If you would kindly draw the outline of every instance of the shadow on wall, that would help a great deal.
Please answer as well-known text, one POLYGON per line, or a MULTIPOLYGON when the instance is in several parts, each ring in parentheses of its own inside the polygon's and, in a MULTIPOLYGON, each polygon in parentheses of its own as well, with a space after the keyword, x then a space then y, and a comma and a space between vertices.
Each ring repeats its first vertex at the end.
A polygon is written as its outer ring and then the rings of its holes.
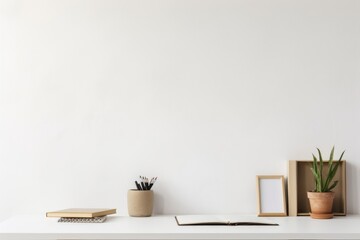
POLYGON ((159 215, 164 214, 164 197, 160 194, 158 192, 154 192, 154 207, 153 214, 155 215, 159 215))

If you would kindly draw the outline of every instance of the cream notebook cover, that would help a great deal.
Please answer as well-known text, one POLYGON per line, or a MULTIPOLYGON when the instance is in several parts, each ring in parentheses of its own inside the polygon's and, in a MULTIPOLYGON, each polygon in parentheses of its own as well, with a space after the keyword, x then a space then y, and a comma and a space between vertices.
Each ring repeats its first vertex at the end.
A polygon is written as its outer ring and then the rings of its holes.
POLYGON ((58 210, 60 211, 47 212, 46 215, 48 217, 72 217, 91 218, 95 217, 104 216, 111 214, 116 214, 116 209, 95 208, 69 208, 71 209, 58 210))

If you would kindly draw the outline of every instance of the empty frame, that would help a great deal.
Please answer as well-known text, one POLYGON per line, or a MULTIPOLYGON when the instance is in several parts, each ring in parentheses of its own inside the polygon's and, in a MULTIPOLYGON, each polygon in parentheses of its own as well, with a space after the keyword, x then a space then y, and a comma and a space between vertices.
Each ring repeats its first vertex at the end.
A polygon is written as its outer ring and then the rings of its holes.
POLYGON ((272 175, 270 176, 257 176, 258 203, 258 216, 286 216, 287 214, 285 194, 284 176, 280 175, 272 175))

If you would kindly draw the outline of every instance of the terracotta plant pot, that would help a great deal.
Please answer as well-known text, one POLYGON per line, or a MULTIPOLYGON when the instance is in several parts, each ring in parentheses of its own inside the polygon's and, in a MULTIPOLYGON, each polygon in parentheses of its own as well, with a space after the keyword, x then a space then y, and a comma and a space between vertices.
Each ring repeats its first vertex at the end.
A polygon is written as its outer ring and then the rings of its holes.
POLYGON ((311 212, 310 215, 312 218, 319 219, 329 219, 333 217, 333 213, 332 209, 333 205, 333 201, 335 193, 333 192, 308 192, 307 194, 309 199, 311 212))
POLYGON ((129 189, 127 198, 128 204, 128 212, 129 216, 136 217, 148 217, 152 215, 153 209, 153 201, 154 195, 152 190, 143 190, 129 189))

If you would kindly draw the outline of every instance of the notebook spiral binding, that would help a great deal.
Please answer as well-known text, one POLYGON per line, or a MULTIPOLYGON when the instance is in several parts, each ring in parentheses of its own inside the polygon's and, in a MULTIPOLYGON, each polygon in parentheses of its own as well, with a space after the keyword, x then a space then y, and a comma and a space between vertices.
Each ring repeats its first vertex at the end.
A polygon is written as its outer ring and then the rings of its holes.
POLYGON ((101 223, 105 221, 106 220, 106 216, 102 216, 100 217, 87 218, 67 217, 61 217, 58 221, 58 222, 67 223, 101 223))

